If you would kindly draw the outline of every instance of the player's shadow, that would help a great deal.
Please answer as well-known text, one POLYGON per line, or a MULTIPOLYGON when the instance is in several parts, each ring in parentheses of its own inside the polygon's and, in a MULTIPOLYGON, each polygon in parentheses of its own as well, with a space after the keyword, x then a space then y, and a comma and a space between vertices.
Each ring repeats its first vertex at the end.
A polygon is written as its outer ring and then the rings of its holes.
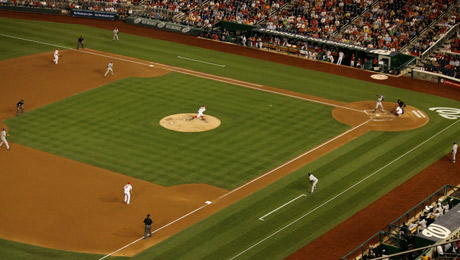
POLYGON ((99 197, 98 199, 103 202, 114 203, 119 202, 117 203, 121 203, 123 200, 123 194, 118 194, 115 192, 109 192, 111 193, 107 193, 99 197))
POLYGON ((116 236, 121 237, 131 237, 129 238, 139 237, 143 236, 144 228, 143 226, 140 226, 139 229, 129 228, 131 227, 125 227, 121 230, 117 231, 118 232, 112 233, 116 236))

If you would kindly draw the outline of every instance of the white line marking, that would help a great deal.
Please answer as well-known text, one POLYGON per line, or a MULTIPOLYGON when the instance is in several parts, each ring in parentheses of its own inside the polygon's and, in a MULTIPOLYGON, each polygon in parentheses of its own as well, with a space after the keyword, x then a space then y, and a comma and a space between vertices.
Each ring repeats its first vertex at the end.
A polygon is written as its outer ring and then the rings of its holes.
POLYGON ((414 113, 418 118, 422 118, 421 117, 417 111, 413 110, 412 111, 413 115, 414 113))
POLYGON ((39 41, 32 40, 18 37, 2 34, 0 34, 0 36, 8 37, 20 40, 22 40, 37 43, 51 46, 56 47, 58 47, 62 49, 66 49, 78 52, 81 52, 98 56, 105 57, 112 59, 124 61, 142 65, 147 65, 151 67, 155 66, 152 64, 147 64, 145 63, 132 60, 125 59, 97 53, 87 51, 83 50, 85 49, 77 50, 76 49, 58 45, 47 43, 39 41))
POLYGON ((421 111, 419 110, 417 110, 420 115, 424 118, 426 118, 425 114, 421 111))
POLYGON ((226 67, 226 65, 218 64, 204 61, 188 58, 187 57, 177 56, 179 59, 183 59, 192 61, 206 64, 213 65, 213 66, 226 67))
POLYGON ((259 218, 259 220, 264 221, 264 218, 269 215, 284 207, 294 201, 300 198, 300 197, 307 196, 306 194, 302 194, 288 202, 277 208, 268 213, 263 216, 259 218))
POLYGON ((285 229, 299 221, 310 214, 324 206, 337 198, 353 188, 369 178, 373 176, 384 169, 412 152, 417 149, 424 144, 437 136, 459 122, 460 122, 460 119, 445 128, 431 137, 427 139, 407 152, 395 159, 376 171, 363 179, 354 184, 345 190, 341 192, 322 204, 310 211, 288 224, 266 237, 228 260, 232 260, 240 256, 270 238, 274 236, 285 229))
POLYGON ((304 153, 285 163, 254 179, 240 186, 217 198, 215 201, 217 201, 239 190, 256 181, 270 174, 279 169, 284 167, 301 158, 320 148, 333 141, 355 130, 371 121, 371 119, 370 119, 365 122, 361 123, 360 125, 356 126, 337 136, 314 148, 304 153))
MULTIPOLYGON (((211 203, 214 203, 223 198, 231 194, 264 177, 272 173, 278 169, 283 167, 306 155, 335 140, 358 128, 371 121, 369 120, 365 122, 351 129, 350 129, 343 133, 318 146, 309 151, 306 152, 276 168, 271 170, 268 172, 254 179, 249 182, 238 187, 219 197, 211 203)), ((206 204, 183 216, 161 227, 153 232, 154 233, 192 214, 196 212, 209 205, 210 204, 206 204)), ((139 239, 134 241, 111 253, 98 260, 101 260, 120 251, 129 246, 141 240, 139 239)))
MULTIPOLYGON (((153 63, 159 65, 166 69, 174 71, 192 75, 210 79, 220 81, 253 89, 291 97, 310 101, 336 107, 362 112, 364 111, 319 101, 295 96, 264 89, 252 87, 250 85, 262 87, 263 86, 257 84, 236 80, 229 79, 224 77, 216 76, 211 77, 210 74, 203 73, 185 69, 179 68, 157 63, 153 63), (217 80, 216 78, 220 78, 222 80, 217 80), (240 84, 234 82, 240 82, 240 84)), ((241 186, 240 186, 214 200, 217 201, 268 175, 280 168, 281 168, 316 150, 317 149, 354 130, 371 121, 371 118, 369 120, 337 136, 305 153, 262 175, 241 186)), ((209 204, 206 204, 163 226, 152 232, 152 234, 198 211, 207 206, 209 204)), ((2 34, 0 34, 2 36, 48 45, 62 47, 60 48, 73 49, 71 48, 42 42, 18 37, 2 34)), ((99 259, 100 260, 104 259, 120 251, 141 240, 144 237, 142 237, 99 259)), ((152 64, 140 63, 135 61, 118 58, 117 59, 144 65, 150 65, 152 64)), ((80 52, 108 57, 115 59, 116 58, 100 54, 84 51, 80 52)))
MULTIPOLYGON (((151 62, 164 69, 203 78, 235 85, 266 92, 280 95, 312 102, 330 106, 337 107, 358 112, 364 112, 364 111, 335 104, 333 104, 308 98, 296 96, 275 91, 264 89, 262 85, 218 76, 213 75, 200 72, 167 65, 158 63, 151 62)), ((142 65, 153 66, 153 64, 148 63, 144 63, 110 56, 91 52, 80 50, 77 52, 83 52, 89 54, 97 55, 110 58, 138 64, 142 65)), ((56 47, 57 46, 62 48, 71 50, 78 51, 72 48, 71 48, 48 43, 27 39, 8 35, 0 34, 2 36, 43 44, 56 47)))
MULTIPOLYGON (((165 228, 194 213, 198 211, 207 206, 207 204, 206 204, 190 212, 163 226, 151 232, 152 235, 157 232, 165 228)), ((143 240, 143 237, 142 237, 112 252, 99 259, 100 260, 104 259, 126 248, 133 244, 134 244, 140 241, 141 240, 143 240)))

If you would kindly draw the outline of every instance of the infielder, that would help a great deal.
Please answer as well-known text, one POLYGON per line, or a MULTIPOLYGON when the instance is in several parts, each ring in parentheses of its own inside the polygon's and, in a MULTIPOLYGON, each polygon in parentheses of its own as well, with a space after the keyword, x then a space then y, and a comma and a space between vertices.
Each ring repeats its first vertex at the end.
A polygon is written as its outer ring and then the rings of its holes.
POLYGON ((131 182, 128 182, 124 187, 124 201, 128 206, 130 203, 131 194, 133 189, 133 188, 131 184, 131 182))
POLYGON ((58 64, 59 56, 59 50, 57 47, 56 50, 54 52, 54 60, 53 60, 56 65, 58 64))
POLYGON ((6 134, 7 136, 6 130, 4 127, 2 131, 0 134, 0 138, 1 142, 0 143, 0 148, 3 144, 4 142, 7 148, 7 150, 11 150, 10 149, 9 145, 6 139, 6 134))
POLYGON ((458 147, 457 143, 455 141, 453 142, 452 155, 452 162, 455 163, 456 159, 456 155, 458 147))
POLYGON ((118 33, 119 31, 117 27, 113 30, 113 41, 117 40, 118 41, 119 40, 118 33))
POLYGON ((373 113, 375 113, 379 106, 380 108, 381 106, 381 112, 384 112, 383 105, 382 106, 382 101, 383 101, 385 97, 382 95, 378 95, 377 94, 378 98, 375 109, 374 109, 373 113))
POLYGON ((106 76, 110 71, 112 76, 114 75, 113 72, 113 61, 111 61, 107 66, 106 73, 105 71, 104 77, 106 77, 106 76))
POLYGON ((192 118, 192 120, 196 118, 201 117, 202 120, 205 120, 203 114, 206 109, 204 104, 203 106, 199 108, 198 113, 197 115, 192 118))
POLYGON ((314 194, 312 193, 316 190, 316 186, 318 182, 318 180, 315 176, 310 173, 308 173, 310 182, 312 183, 312 186, 310 194, 314 194))

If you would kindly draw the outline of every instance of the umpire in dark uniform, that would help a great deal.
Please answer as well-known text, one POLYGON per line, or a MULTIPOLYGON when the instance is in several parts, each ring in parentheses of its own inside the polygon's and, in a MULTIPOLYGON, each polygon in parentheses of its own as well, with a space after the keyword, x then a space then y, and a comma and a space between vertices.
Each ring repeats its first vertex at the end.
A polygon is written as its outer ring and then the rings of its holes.
POLYGON ((406 106, 406 105, 402 100, 398 99, 397 104, 398 102, 398 106, 402 109, 402 114, 404 114, 404 109, 406 106))
POLYGON ((23 110, 24 101, 22 98, 17 104, 17 114, 15 115, 19 116, 19 111, 23 112, 21 113, 24 114, 24 108, 23 110))
POLYGON ((150 218, 150 214, 147 214, 147 216, 144 220, 145 227, 144 232, 144 239, 148 238, 147 237, 148 235, 151 239, 152 236, 151 231, 151 226, 153 222, 150 218))
POLYGON ((77 43, 77 47, 76 49, 78 50, 80 46, 83 50, 84 49, 84 45, 83 43, 84 39, 81 35, 78 39, 77 43))

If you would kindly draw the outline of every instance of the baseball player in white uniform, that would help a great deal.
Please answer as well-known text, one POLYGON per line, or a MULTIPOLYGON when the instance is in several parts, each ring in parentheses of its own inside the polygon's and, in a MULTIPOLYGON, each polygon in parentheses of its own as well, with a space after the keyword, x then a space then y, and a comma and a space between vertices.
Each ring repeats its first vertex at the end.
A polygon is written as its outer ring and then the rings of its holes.
POLYGON ((456 159, 456 155, 458 147, 457 143, 455 141, 453 142, 452 155, 452 162, 455 163, 456 159))
POLYGON ((10 149, 9 145, 6 139, 7 133, 6 134, 6 130, 4 127, 0 134, 0 138, 1 142, 0 143, 0 148, 3 144, 4 142, 7 148, 7 150, 11 150, 10 149))
POLYGON ((382 95, 377 95, 378 97, 377 103, 375 108, 373 112, 374 114, 378 108, 379 107, 381 108, 381 112, 384 112, 383 105, 382 106, 382 101, 383 101, 385 97, 382 95))
POLYGON ((118 42, 119 38, 118 35, 118 31, 119 31, 117 27, 113 30, 113 41, 117 40, 118 42))
POLYGON ((131 182, 128 182, 124 187, 124 201, 128 206, 130 203, 131 194, 133 189, 133 188, 131 184, 131 182))
POLYGON ((59 54, 59 50, 57 47, 56 50, 54 52, 54 60, 53 60, 56 65, 58 64, 59 54))
POLYGON ((337 63, 339 65, 341 65, 342 59, 343 61, 344 54, 341 50, 339 53, 339 57, 337 63))
POLYGON ((198 113, 197 115, 192 118, 192 120, 196 118, 201 117, 202 120, 205 120, 203 114, 206 109, 204 104, 203 106, 199 108, 198 113))
POLYGON ((111 61, 107 66, 106 73, 105 71, 104 77, 106 77, 106 76, 110 71, 112 76, 113 76, 113 61, 111 61))
POLYGON ((316 190, 316 186, 318 182, 318 180, 315 176, 310 173, 308 173, 310 182, 312 183, 312 186, 310 194, 314 194, 312 193, 316 190))

